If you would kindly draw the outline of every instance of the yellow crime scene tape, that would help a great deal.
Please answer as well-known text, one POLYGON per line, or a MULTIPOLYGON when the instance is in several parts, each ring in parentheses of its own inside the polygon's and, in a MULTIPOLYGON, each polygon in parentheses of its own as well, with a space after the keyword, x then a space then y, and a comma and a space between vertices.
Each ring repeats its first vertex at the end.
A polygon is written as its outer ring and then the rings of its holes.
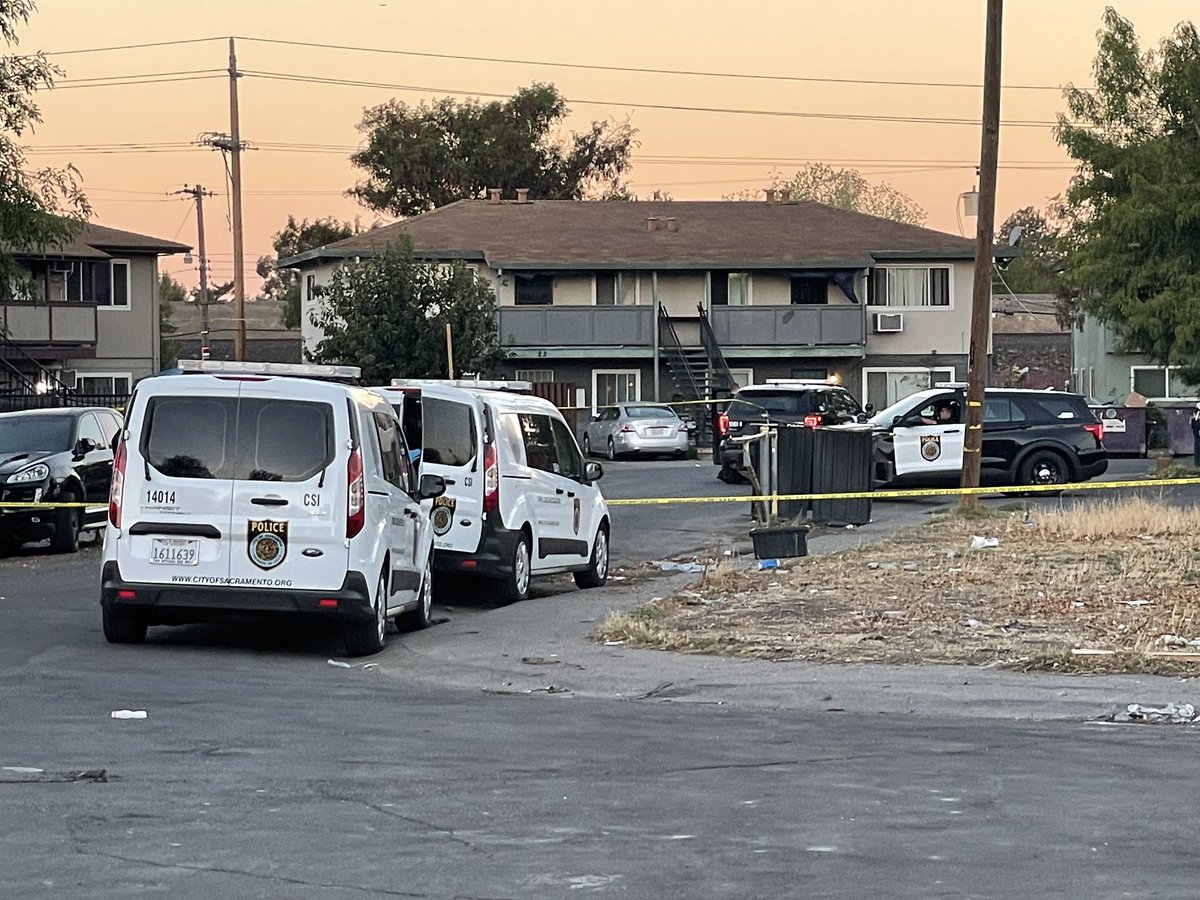
MULTIPOLYGON (((622 498, 606 498, 607 506, 668 505, 819 500, 879 499, 1006 494, 1055 493, 1123 489, 1150 489, 1175 486, 1200 485, 1200 477, 1111 482, 1084 482, 1048 485, 988 486, 968 488, 923 488, 871 491, 722 496, 622 498)), ((106 504, 29 502, 12 502, 0 501, 0 512, 12 509, 101 508, 106 504)))

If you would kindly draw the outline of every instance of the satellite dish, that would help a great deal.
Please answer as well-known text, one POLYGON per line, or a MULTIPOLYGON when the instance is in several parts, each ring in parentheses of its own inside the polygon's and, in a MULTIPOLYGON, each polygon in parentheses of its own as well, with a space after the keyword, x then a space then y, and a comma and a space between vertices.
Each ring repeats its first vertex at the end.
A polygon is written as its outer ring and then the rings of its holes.
POLYGON ((1018 244, 1023 234, 1023 226, 1019 225, 1015 225, 1009 232, 1008 243, 1010 247, 1016 247, 1018 244))

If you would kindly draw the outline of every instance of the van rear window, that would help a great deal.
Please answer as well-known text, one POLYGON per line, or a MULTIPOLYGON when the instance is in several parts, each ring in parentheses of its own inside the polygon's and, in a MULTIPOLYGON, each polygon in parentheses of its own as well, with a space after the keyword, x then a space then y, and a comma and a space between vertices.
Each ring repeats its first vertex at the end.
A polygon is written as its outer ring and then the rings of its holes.
POLYGON ((141 450, 152 467, 168 477, 261 481, 300 482, 312 478, 332 461, 334 454, 334 429, 331 405, 317 402, 223 397, 160 397, 149 400, 141 450))
POLYGON ((422 462, 453 466, 465 466, 475 457, 477 436, 472 408, 465 404, 428 396, 422 396, 422 462))

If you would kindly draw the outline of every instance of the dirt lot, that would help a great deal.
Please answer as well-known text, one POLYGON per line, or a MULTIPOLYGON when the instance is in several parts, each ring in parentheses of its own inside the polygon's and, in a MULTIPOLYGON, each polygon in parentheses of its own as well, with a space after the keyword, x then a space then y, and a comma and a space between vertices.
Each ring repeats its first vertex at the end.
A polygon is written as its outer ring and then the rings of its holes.
POLYGON ((1055 510, 944 516, 875 545, 837 554, 790 560, 777 570, 757 571, 745 559, 706 573, 692 589, 625 614, 613 613, 595 637, 637 646, 783 660, 905 664, 960 663, 1058 671, 1184 673, 1200 672, 1200 512, 1132 498, 1124 501, 1080 503, 1055 510), (971 549, 975 537, 997 539, 994 549, 971 549))

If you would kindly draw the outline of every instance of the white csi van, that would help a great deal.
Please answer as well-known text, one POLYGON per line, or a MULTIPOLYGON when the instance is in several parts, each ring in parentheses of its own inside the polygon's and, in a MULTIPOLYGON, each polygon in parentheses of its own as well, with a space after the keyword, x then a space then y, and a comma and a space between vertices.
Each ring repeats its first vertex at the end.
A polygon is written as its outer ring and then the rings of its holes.
POLYGON ((230 613, 303 615, 323 619, 343 631, 348 654, 372 654, 383 647, 389 616, 403 627, 425 627, 430 621, 433 528, 420 502, 439 496, 445 487, 436 474, 416 477, 394 409, 375 393, 331 379, 357 379, 356 367, 181 361, 185 374, 152 377, 137 384, 116 444, 109 518, 104 537, 101 599, 105 637, 113 643, 141 643, 149 625, 188 623, 230 613))
POLYGON ((608 576, 610 520, 607 505, 596 483, 604 472, 599 464, 585 460, 562 414, 551 402, 522 392, 530 386, 520 382, 452 381, 395 379, 390 386, 371 389, 394 404, 412 447, 420 447, 420 473, 442 476, 446 493, 432 502, 436 570, 465 575, 476 575, 493 580, 502 600, 525 600, 533 576, 572 572, 577 585, 584 588, 603 586, 608 576))

